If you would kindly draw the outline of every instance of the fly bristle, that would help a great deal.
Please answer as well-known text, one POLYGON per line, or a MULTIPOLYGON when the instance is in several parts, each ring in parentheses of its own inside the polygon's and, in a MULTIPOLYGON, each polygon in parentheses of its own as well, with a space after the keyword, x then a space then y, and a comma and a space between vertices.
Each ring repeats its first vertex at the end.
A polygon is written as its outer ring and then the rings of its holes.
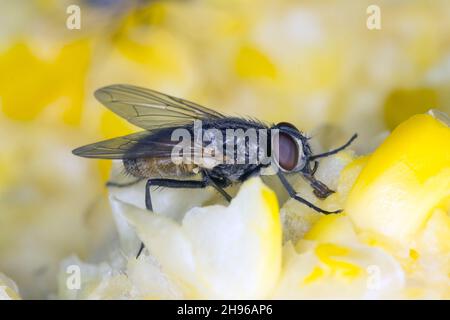
POLYGON ((126 177, 133 177, 135 176, 131 173, 129 171, 125 165, 124 165, 121 170, 121 175, 125 176, 126 177))

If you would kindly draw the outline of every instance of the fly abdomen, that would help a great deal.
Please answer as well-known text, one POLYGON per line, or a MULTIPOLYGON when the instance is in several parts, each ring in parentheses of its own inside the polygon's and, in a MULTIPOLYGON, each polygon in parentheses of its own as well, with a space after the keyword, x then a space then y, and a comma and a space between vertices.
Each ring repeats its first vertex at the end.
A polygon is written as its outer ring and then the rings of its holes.
POLYGON ((135 159, 123 159, 124 166, 127 173, 138 178, 170 177, 185 177, 195 175, 196 173, 195 165, 189 164, 176 164, 169 158, 137 158, 135 159))

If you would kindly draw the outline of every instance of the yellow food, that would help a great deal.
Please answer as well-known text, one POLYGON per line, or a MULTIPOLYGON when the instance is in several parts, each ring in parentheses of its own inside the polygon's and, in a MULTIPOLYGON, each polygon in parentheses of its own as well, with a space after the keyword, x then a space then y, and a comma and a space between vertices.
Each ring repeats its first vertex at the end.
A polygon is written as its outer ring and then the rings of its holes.
POLYGON ((346 202, 345 210, 358 229, 381 235, 399 243, 405 243, 413 240, 414 235, 423 227, 434 209, 443 206, 450 195, 450 128, 430 115, 423 114, 414 116, 397 127, 381 146, 371 155, 353 187, 346 202))

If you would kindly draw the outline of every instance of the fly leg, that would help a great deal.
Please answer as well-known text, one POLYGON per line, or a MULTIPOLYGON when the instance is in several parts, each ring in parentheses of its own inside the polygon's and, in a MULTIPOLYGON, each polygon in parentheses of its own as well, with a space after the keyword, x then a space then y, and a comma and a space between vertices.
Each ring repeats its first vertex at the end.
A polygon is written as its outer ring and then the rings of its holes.
POLYGON ((139 178, 135 180, 130 182, 124 183, 117 183, 112 181, 108 181, 106 184, 106 187, 113 187, 122 188, 131 186, 136 184, 143 180, 143 178, 139 178))
POLYGON ((206 170, 203 170, 202 173, 204 177, 209 183, 209 185, 210 185, 224 197, 227 202, 230 202, 232 198, 219 184, 220 184, 220 182, 216 182, 215 179, 211 178, 206 170))
POLYGON ((318 168, 319 163, 317 162, 319 161, 314 161, 314 164, 312 169, 311 170, 311 174, 313 177, 316 172, 318 168))
POLYGON ((278 171, 278 176, 281 182, 285 188, 288 192, 291 198, 293 198, 298 201, 304 204, 318 212, 325 214, 332 214, 339 213, 343 210, 329 211, 325 210, 318 207, 311 203, 305 199, 297 195, 296 191, 294 189, 289 183, 282 173, 278 171))
MULTIPOLYGON (((208 179, 204 178, 203 180, 187 180, 165 179, 151 179, 147 180, 145 192, 145 203, 147 210, 153 211, 153 209, 150 192, 150 188, 153 186, 158 186, 172 188, 191 188, 189 189, 205 188, 208 184, 208 179)), ((141 241, 141 245, 137 254, 136 258, 138 258, 144 249, 144 245, 141 241)))
MULTIPOLYGON (((220 193, 221 193, 228 202, 231 200, 231 196, 211 179, 209 177, 205 172, 204 175, 203 180, 187 180, 165 179, 149 179, 146 185, 145 202, 147 210, 153 211, 153 209, 150 192, 150 186, 158 186, 172 188, 186 188, 193 189, 204 188, 210 185, 216 189, 220 193)), ((142 252, 144 248, 144 244, 142 242, 136 257, 137 259, 142 252)))
POLYGON ((312 174, 305 173, 304 172, 303 177, 310 182, 310 186, 314 189, 313 192, 315 196, 321 199, 323 199, 327 198, 330 194, 334 193, 334 191, 330 189, 322 182, 316 179, 312 174))
POLYGON ((318 161, 314 161, 314 163, 312 167, 308 166, 305 166, 305 167, 301 172, 304 178, 309 182, 311 187, 314 189, 313 192, 315 196, 321 199, 323 199, 327 198, 330 194, 334 193, 334 191, 330 189, 323 183, 315 178, 314 175, 318 167, 318 161))
POLYGON ((208 180, 204 178, 203 180, 187 180, 165 179, 151 179, 147 180, 145 196, 145 203, 147 210, 153 211, 153 209, 150 192, 150 186, 156 186, 172 188, 183 188, 194 189, 205 188, 208 184, 208 180))
POLYGON ((153 211, 152 202, 151 200, 150 189, 151 186, 158 186, 172 188, 182 188, 195 189, 204 188, 210 185, 216 189, 220 193, 221 193, 228 202, 231 200, 231 196, 206 175, 205 174, 203 180, 187 180, 165 179, 149 179, 146 185, 145 202, 147 210, 153 211))
POLYGON ((309 181, 311 186, 314 190, 314 195, 319 198, 324 199, 328 197, 332 193, 334 193, 334 191, 330 189, 323 183, 315 178, 314 175, 318 167, 318 163, 316 159, 325 157, 336 154, 346 148, 357 138, 357 134, 354 134, 345 144, 337 148, 324 153, 309 156, 309 161, 314 161, 314 165, 312 169, 308 167, 307 170, 303 171, 303 175, 305 179, 309 181))
MULTIPOLYGON (((138 183, 144 179, 141 178, 139 178, 135 180, 130 182, 124 183, 119 183, 112 181, 107 181, 106 186, 107 187, 125 188, 126 187, 132 186, 138 183)), ((137 256, 138 258, 144 247, 143 243, 141 243, 141 248, 140 246, 139 252, 137 256)))
POLYGON ((228 202, 230 202, 232 198, 224 189, 219 186, 214 182, 212 180, 211 185, 211 186, 215 188, 227 201, 228 202))

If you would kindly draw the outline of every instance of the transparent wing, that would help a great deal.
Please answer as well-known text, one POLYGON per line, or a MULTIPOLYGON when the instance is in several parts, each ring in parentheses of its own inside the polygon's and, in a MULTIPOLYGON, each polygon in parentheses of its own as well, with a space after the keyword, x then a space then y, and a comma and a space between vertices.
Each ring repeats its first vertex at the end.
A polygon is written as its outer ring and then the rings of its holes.
POLYGON ((134 152, 136 155, 140 152, 148 151, 138 147, 142 142, 140 141, 144 139, 151 133, 147 132, 140 132, 124 136, 102 141, 80 147, 72 151, 75 155, 88 158, 111 159, 123 159, 129 156, 134 152))
POLYGON ((216 119, 225 117, 220 113, 186 100, 167 95, 153 90, 130 85, 116 84, 99 89, 95 93, 95 97, 103 104, 115 113, 136 126, 149 130, 165 127, 174 127, 189 123, 197 119, 216 119))
POLYGON ((168 129, 162 131, 158 131, 154 133, 147 131, 140 132, 95 143, 80 147, 72 151, 75 155, 88 158, 109 159, 124 159, 147 158, 171 158, 173 149, 177 145, 182 147, 183 157, 192 157, 196 156, 206 158, 210 158, 205 147, 202 143, 195 143, 191 140, 181 145, 179 141, 172 141, 170 137, 167 133, 168 129))

